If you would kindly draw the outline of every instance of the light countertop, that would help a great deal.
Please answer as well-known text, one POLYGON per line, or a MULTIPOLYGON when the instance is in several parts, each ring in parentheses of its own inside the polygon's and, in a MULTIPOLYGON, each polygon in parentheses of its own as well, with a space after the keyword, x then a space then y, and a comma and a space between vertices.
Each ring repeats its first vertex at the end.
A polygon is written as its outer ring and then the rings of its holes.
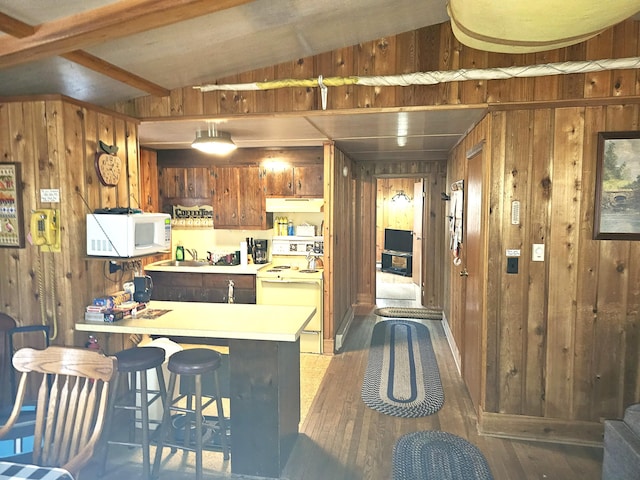
POLYGON ((159 265, 167 261, 160 261, 145 266, 145 271, 150 272, 156 271, 167 272, 184 272, 188 273, 215 274, 240 274, 255 275, 260 269, 269 265, 270 264, 249 264, 245 266, 240 265, 230 266, 217 266, 213 265, 195 266, 185 266, 159 265))
MULTIPOLYGON (((316 308, 311 306, 278 306, 270 305, 159 301, 153 300, 147 304, 147 308, 139 312, 135 318, 129 317, 113 323, 101 322, 79 322, 75 324, 75 330, 93 332, 179 336, 295 342, 304 328, 315 314, 316 308), (154 319, 143 318, 152 310, 170 310, 154 319)), ((199 270, 208 267, 194 267, 199 270)))

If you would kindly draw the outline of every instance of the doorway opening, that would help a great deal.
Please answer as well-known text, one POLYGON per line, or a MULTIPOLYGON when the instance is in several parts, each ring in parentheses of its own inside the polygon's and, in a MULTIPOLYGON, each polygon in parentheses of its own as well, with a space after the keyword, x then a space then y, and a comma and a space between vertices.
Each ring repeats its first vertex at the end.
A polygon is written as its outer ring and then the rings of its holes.
POLYGON ((411 177, 385 178, 376 178, 376 273, 376 307, 404 307, 413 308, 422 306, 422 248, 423 196, 424 182, 422 178, 411 177))

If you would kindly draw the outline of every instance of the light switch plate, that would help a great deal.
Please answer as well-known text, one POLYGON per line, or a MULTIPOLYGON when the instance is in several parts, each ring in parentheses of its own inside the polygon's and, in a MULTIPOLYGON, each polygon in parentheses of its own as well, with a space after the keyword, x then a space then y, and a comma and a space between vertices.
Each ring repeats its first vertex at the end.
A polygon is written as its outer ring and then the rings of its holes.
POLYGON ((539 262, 540 262, 544 261, 545 245, 543 244, 533 244, 532 249, 532 261, 539 262))

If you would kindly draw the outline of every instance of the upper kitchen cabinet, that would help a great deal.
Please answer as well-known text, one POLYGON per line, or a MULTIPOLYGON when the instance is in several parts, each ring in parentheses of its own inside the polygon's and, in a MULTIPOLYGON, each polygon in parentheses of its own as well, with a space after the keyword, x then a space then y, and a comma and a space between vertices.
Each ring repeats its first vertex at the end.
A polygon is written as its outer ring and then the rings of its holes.
POLYGON ((324 193, 323 174, 324 168, 322 164, 313 164, 309 165, 296 165, 278 168, 264 167, 265 187, 265 194, 268 196, 285 197, 317 197, 322 198, 324 193))
POLYGON ((263 192, 261 171, 259 166, 215 167, 213 179, 213 187, 214 228, 221 229, 257 229, 261 230, 273 228, 273 215, 265 212, 265 197, 263 192))
POLYGON ((205 167, 167 167, 160 170, 159 175, 160 192, 163 197, 174 198, 210 198, 211 194, 209 182, 210 173, 210 169, 205 167))

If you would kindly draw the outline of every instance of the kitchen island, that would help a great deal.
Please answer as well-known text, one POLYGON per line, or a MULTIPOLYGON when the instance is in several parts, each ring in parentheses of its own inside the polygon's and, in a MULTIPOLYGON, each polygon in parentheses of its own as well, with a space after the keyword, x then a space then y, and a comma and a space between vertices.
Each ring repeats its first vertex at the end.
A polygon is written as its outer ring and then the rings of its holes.
POLYGON ((79 322, 74 325, 78 331, 129 334, 143 334, 204 339, 223 339, 228 341, 230 366, 231 454, 231 471, 235 474, 278 478, 285 465, 297 437, 300 417, 300 366, 299 335, 315 313, 315 307, 204 303, 200 302, 167 302, 154 300, 134 318, 127 318, 114 323, 79 322), (161 311, 166 311, 158 316, 152 317, 161 311))

